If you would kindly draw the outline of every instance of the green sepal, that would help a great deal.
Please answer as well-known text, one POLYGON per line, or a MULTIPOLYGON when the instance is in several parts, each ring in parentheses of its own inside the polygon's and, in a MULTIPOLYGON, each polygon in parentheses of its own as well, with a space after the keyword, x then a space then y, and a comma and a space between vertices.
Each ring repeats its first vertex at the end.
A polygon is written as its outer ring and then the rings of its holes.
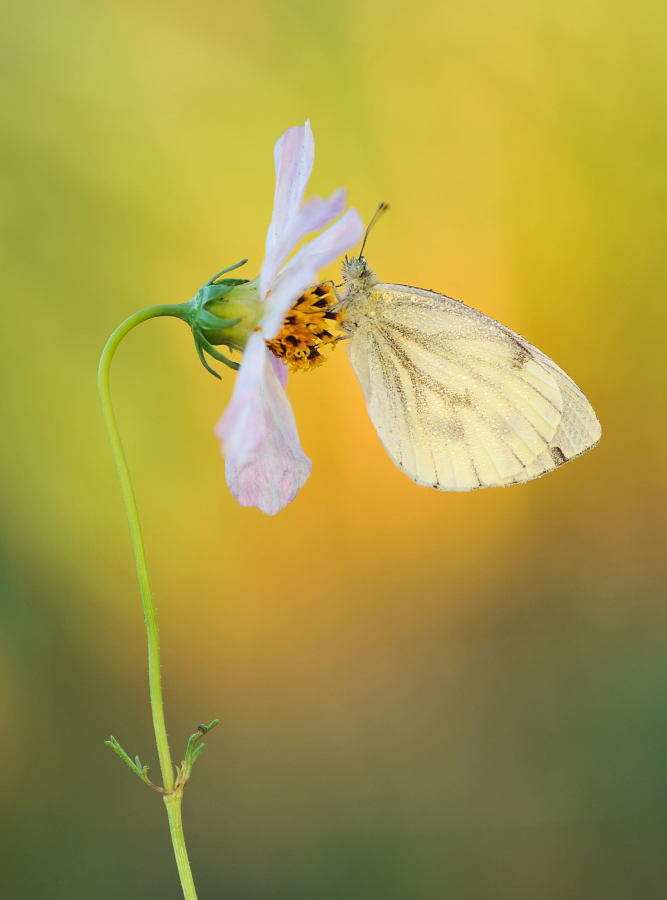
POLYGON ((218 282, 208 283, 200 288, 198 293, 200 305, 203 306, 212 301, 221 299, 234 288, 242 284, 250 283, 248 279, 224 279, 218 282))
POLYGON ((213 369, 208 363, 205 358, 204 353, 202 348, 195 337, 195 344, 198 355, 200 360, 207 371, 214 376, 220 380, 222 380, 220 374, 213 369))
POLYGON ((240 317, 229 319, 221 318, 207 310, 206 308, 202 308, 198 314, 197 319, 197 324, 209 330, 215 331, 230 328, 237 324, 241 321, 240 317))
POLYGON ((210 355, 215 359, 225 364, 236 371, 239 371, 240 365, 226 357, 218 351, 209 342, 199 331, 196 336, 196 339, 199 345, 210 355))
POLYGON ((200 288, 199 293, 200 302, 202 306, 211 301, 222 298, 231 291, 233 286, 222 282, 218 283, 209 284, 208 283, 200 288))
POLYGON ((231 287, 235 287, 241 284, 249 283, 249 279, 226 278, 228 279, 221 279, 220 281, 216 281, 215 284, 225 285, 229 285, 231 289, 231 287))
MULTIPOLYGON (((219 276, 236 269, 244 265, 248 262, 248 258, 245 258, 237 263, 220 271, 207 282, 208 285, 213 284, 219 277, 219 276)), ((236 281, 236 279, 229 279, 232 281, 236 281)), ((244 280, 240 280, 241 284, 244 280)))

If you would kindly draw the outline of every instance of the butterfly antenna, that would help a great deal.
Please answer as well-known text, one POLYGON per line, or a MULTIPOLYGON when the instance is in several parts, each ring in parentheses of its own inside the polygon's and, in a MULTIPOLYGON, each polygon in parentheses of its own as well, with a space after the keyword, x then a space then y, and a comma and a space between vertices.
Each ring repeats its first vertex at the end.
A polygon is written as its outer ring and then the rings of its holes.
POLYGON ((389 205, 384 202, 381 202, 375 213, 372 218, 366 230, 363 242, 361 248, 359 252, 359 258, 362 257, 366 242, 371 228, 375 223, 381 214, 388 209, 389 209, 389 205))

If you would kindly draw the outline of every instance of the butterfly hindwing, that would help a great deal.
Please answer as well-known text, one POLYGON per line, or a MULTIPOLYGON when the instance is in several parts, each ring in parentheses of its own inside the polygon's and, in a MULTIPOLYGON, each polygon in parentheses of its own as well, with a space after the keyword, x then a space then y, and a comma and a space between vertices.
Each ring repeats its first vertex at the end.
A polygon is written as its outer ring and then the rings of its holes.
POLYGON ((545 368, 549 369, 557 381, 563 401, 563 412, 557 429, 548 448, 540 454, 508 484, 527 481, 540 476, 579 456, 597 444, 601 436, 601 426, 593 409, 583 393, 566 373, 540 351, 525 342, 533 356, 537 357, 545 368))

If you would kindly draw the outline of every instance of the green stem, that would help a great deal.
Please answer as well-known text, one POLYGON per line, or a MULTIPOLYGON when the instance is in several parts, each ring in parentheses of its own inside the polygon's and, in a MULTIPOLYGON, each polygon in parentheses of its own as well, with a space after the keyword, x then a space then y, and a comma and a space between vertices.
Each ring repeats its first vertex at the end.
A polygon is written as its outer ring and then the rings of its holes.
POLYGON ((197 900, 196 892, 184 838, 181 811, 181 804, 183 792, 182 787, 172 793, 164 796, 164 801, 166 806, 176 861, 185 900, 197 900))
POLYGON ((151 318, 162 316, 174 316, 187 319, 188 304, 152 306, 132 315, 116 329, 105 346, 99 365, 98 388, 105 422, 119 478, 131 536, 147 632, 150 699, 153 723, 163 783, 173 845, 185 900, 196 900, 196 894, 185 846, 180 812, 182 788, 174 790, 175 782, 165 723, 160 672, 160 653, 157 621, 150 583, 145 549, 135 496, 110 397, 109 374, 112 358, 121 340, 137 325, 151 318))

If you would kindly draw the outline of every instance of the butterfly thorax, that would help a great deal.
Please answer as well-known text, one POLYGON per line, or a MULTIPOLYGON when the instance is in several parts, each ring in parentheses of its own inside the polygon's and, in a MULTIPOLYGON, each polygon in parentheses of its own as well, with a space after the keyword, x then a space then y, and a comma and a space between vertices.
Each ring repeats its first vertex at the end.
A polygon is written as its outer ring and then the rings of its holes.
POLYGON ((371 297, 378 279, 374 272, 368 265, 364 256, 347 260, 343 263, 342 272, 344 290, 340 306, 343 311, 342 327, 349 331, 354 331, 369 313, 371 302, 371 297))

